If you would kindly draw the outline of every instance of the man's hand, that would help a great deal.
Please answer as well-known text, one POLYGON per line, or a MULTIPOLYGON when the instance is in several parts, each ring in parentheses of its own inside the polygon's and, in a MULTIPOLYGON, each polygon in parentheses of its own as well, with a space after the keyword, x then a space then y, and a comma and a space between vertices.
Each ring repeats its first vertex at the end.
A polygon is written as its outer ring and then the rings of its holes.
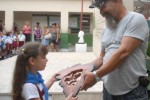
POLYGON ((73 93, 72 93, 65 99, 68 100, 77 100, 79 98, 75 97, 72 97, 73 93))
POLYGON ((96 82, 95 75, 91 72, 83 72, 84 80, 83 87, 82 85, 81 90, 86 90, 96 84, 97 80, 96 82))

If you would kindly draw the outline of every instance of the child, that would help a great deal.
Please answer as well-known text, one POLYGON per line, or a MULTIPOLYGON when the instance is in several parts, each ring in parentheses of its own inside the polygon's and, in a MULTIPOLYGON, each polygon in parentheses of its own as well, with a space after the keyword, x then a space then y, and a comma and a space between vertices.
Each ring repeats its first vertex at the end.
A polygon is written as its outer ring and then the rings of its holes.
MULTIPOLYGON (((48 100, 48 90, 56 80, 56 74, 51 77, 46 84, 44 84, 44 80, 43 80, 41 75, 38 71, 44 70, 46 66, 46 64, 48 60, 46 57, 46 55, 48 52, 47 47, 37 42, 29 42, 20 48, 20 53, 19 53, 17 58, 15 67, 14 71, 12 89, 13 100, 48 100)), ((76 98, 72 98, 70 95, 67 99, 68 100, 77 100, 76 98)))
POLYGON ((15 33, 11 32, 11 37, 13 41, 12 44, 12 54, 15 55, 17 54, 18 41, 18 37, 17 33, 15 33))
POLYGON ((1 44, 2 48, 1 46, 2 51, 2 55, 1 60, 5 59, 6 57, 6 52, 7 54, 6 50, 7 52, 6 47, 5 41, 7 37, 5 33, 6 32, 2 32, 0 33, 1 35, 1 44))
POLYGON ((18 36, 19 48, 24 45, 26 37, 25 36, 23 33, 23 31, 20 31, 18 36))
POLYGON ((6 46, 4 42, 4 37, 6 36, 2 33, 4 32, 0 32, 0 60, 3 60, 5 55, 5 50, 6 46))
POLYGON ((12 45, 13 41, 11 37, 11 32, 6 32, 6 36, 4 40, 6 47, 6 54, 7 58, 12 56, 12 51, 11 53, 12 49, 12 45))

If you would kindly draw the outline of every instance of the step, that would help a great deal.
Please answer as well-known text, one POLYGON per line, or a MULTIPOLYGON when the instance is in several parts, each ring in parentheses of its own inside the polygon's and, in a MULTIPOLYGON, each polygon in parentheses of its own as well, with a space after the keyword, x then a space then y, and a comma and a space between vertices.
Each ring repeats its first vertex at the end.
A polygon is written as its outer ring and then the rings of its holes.
MULTIPOLYGON (((103 96, 102 92, 80 92, 78 95, 78 100, 103 100, 102 97, 103 96)), ((63 93, 61 92, 55 92, 51 93, 52 95, 52 100, 65 100, 65 97, 63 93)), ((0 93, 0 100, 12 100, 10 93, 0 93)))

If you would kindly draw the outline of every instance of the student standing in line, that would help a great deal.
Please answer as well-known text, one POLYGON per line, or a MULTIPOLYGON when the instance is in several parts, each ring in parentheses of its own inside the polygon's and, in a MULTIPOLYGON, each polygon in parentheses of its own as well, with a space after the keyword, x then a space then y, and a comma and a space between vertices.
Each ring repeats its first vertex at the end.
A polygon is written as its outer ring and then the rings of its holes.
POLYGON ((11 35, 11 37, 13 42, 12 43, 12 54, 15 55, 17 54, 18 41, 18 36, 16 32, 15 34, 12 30, 11 35))
POLYGON ((6 32, 6 36, 4 40, 6 47, 6 57, 8 58, 12 56, 12 51, 11 53, 12 47, 12 45, 13 41, 11 37, 11 32, 6 32))
POLYGON ((5 57, 6 47, 4 39, 6 37, 3 32, 0 32, 0 60, 3 60, 5 57))
POLYGON ((18 38, 19 48, 24 45, 26 37, 25 36, 23 33, 23 31, 20 31, 19 36, 18 34, 18 38))

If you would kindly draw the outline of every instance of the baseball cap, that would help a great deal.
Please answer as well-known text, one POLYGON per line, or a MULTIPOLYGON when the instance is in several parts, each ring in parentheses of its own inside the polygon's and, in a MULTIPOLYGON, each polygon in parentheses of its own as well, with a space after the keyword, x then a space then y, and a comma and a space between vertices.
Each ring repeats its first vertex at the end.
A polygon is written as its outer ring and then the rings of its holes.
POLYGON ((106 0, 92 0, 91 2, 91 6, 90 4, 89 8, 95 8, 95 7, 99 8, 103 5, 106 0))

